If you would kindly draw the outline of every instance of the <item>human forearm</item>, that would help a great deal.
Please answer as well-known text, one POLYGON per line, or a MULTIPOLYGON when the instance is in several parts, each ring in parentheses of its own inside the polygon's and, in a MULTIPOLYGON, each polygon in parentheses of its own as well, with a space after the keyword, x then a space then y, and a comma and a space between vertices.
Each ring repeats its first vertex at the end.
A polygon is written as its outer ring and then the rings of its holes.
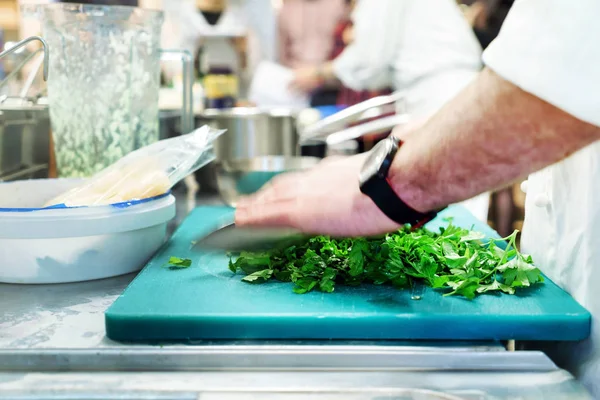
POLYGON ((470 198, 477 194, 500 187, 506 183, 558 161, 600 138, 600 128, 581 121, 553 106, 521 90, 489 70, 484 70, 476 80, 455 99, 431 118, 420 128, 410 134, 394 160, 390 176, 394 190, 405 202, 420 211, 427 211, 470 198))

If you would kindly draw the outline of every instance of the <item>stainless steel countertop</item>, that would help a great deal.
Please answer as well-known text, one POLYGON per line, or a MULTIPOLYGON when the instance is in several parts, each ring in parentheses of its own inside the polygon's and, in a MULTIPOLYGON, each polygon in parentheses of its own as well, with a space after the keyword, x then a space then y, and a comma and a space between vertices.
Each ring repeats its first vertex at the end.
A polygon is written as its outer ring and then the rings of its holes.
MULTIPOLYGON (((100 280, 78 283, 47 285, 32 285, 0 284, 0 349, 65 348, 86 349, 119 345, 104 338, 104 311, 109 307, 136 275, 134 274, 100 280)), ((176 216, 168 226, 170 235, 192 209, 200 204, 209 205, 221 205, 221 201, 217 195, 188 197, 183 189, 175 191, 177 202, 176 216)))
MULTIPOLYGON (((95 398, 251 399, 256 398, 398 399, 411 398, 425 399, 434 397, 398 397, 406 394, 407 387, 440 390, 461 395, 464 399, 512 398, 530 393, 528 399, 555 398, 588 399, 570 375, 558 369, 542 352, 508 352, 499 343, 371 342, 198 342, 185 344, 141 345, 114 342, 105 338, 104 313, 136 275, 130 275, 83 283, 48 285, 0 285, 0 398, 32 399, 95 398), (559 393, 564 397, 548 397, 548 393, 559 393), (501 382, 510 378, 510 388, 501 382)), ((170 227, 171 233, 193 207, 222 204, 217 196, 188 196, 180 190, 175 192, 177 199, 177 215, 170 227)))

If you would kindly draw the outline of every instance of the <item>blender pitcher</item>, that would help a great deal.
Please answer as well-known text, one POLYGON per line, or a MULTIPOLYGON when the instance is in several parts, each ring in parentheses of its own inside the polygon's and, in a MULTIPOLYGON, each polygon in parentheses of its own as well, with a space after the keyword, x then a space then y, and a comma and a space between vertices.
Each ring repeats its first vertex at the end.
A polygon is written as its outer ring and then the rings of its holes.
MULTIPOLYGON (((41 22, 43 37, 48 44, 50 56, 49 63, 48 97, 58 175, 62 177, 88 177, 112 164, 134 150, 159 140, 159 110, 158 101, 160 81, 160 61, 164 53, 159 47, 162 24, 164 19, 163 12, 123 6, 108 6, 59 3, 23 7, 23 13, 36 16, 41 22)), ((188 75, 192 65, 192 57, 181 50, 184 70, 184 94, 184 112, 181 117, 188 121, 192 118, 192 126, 187 122, 182 124, 182 133, 193 130, 193 116, 191 112, 191 79, 188 75)))

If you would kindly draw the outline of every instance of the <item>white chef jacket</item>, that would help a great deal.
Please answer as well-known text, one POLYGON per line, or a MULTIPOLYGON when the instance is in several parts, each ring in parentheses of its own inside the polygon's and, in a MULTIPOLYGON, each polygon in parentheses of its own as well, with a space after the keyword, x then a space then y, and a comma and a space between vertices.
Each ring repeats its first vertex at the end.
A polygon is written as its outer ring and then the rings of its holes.
POLYGON ((354 27, 354 40, 333 63, 334 73, 346 86, 355 90, 375 90, 391 86, 394 90, 406 92, 405 111, 416 117, 430 115, 436 111, 470 82, 481 68, 481 48, 472 30, 454 0, 359 0, 352 16, 354 27))
MULTIPOLYGON (((567 368, 579 378, 596 399, 600 399, 600 296, 599 292, 600 274, 600 142, 596 142, 565 160, 530 176, 525 189, 527 193, 525 223, 522 239, 523 251, 530 253, 540 269, 591 312, 593 318, 591 339, 576 344, 556 344, 549 352, 559 363, 567 368)), ((507 18, 499 36, 484 53, 485 64, 508 81, 586 122, 600 126, 600 25, 597 20, 600 10, 600 2, 596 0, 578 0, 574 2, 562 0, 517 0, 507 18)))

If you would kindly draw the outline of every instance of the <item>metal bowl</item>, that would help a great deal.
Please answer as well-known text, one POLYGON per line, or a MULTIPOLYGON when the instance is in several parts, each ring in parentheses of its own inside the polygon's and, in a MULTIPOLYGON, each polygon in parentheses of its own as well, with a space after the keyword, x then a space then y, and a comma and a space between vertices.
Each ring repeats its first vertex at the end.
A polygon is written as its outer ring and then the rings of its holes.
POLYGON ((318 164, 321 159, 314 157, 261 156, 249 159, 240 159, 219 161, 216 165, 216 169, 217 187, 222 198, 230 207, 235 207, 237 200, 241 197, 255 193, 265 184, 277 175, 286 172, 308 169, 318 164))

